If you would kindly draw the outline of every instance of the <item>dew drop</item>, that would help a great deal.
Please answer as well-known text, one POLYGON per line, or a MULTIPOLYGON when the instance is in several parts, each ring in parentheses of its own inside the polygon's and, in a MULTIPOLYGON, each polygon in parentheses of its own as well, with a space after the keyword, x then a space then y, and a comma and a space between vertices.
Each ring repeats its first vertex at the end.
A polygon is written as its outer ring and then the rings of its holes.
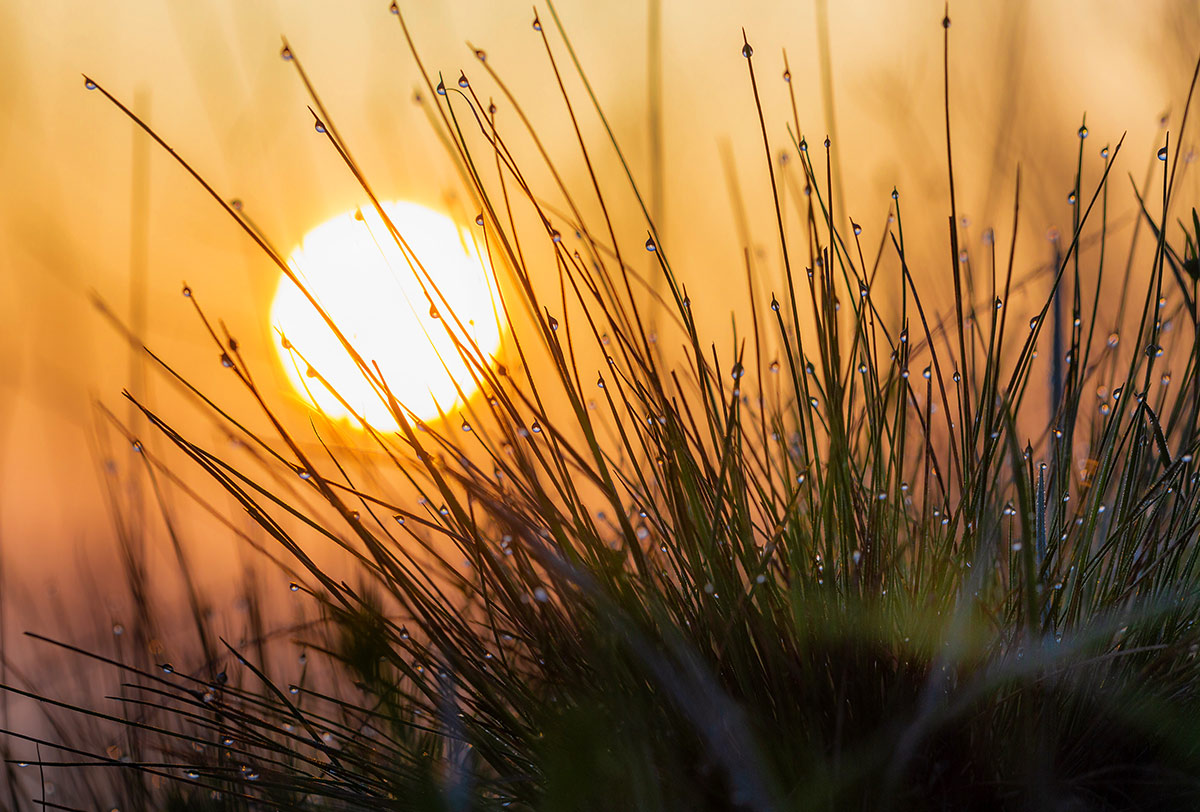
POLYGON ((436 93, 439 95, 446 96, 446 90, 444 85, 444 81, 440 80, 436 87, 436 93))
POLYGON ((785 70, 783 73, 783 80, 788 83, 792 82, 791 81, 791 75, 790 70, 785 70))
POLYGON ((1075 192, 1071 191, 1068 195, 1067 200, 1069 205, 1073 205, 1076 203, 1077 199, 1075 192))
POLYGON ((192 291, 190 287, 185 284, 182 289, 182 295, 186 298, 190 298, 192 295, 192 291))
POLYGON ((645 245, 646 250, 650 252, 655 252, 657 249, 657 245, 652 237, 646 240, 645 245))
POLYGON ((460 71, 460 76, 458 82, 459 87, 464 89, 469 87, 469 82, 464 73, 460 71))
POLYGON ((97 89, 96 83, 89 78, 85 78, 84 85, 87 90, 93 90, 97 89))
POLYGON ((1112 332, 1107 339, 1107 345, 1111 348, 1115 348, 1119 343, 1120 338, 1118 332, 1112 332))
POLYGON ((542 25, 538 16, 535 16, 532 22, 532 26, 533 30, 540 32, 542 31, 542 25))
POLYGON ((862 229, 860 225, 851 221, 852 229, 855 236, 861 235, 862 229))
POLYGON ((293 58, 293 54, 288 46, 284 46, 280 52, 280 57, 285 61, 291 61, 293 58))
POLYGON ((749 59, 753 54, 753 49, 748 42, 743 47, 742 54, 745 58, 749 59))
POLYGON ((1157 155, 1158 160, 1166 162, 1167 156, 1167 148, 1164 146, 1158 150, 1157 155))
POLYGON ((1081 140, 1087 138, 1088 134, 1088 130, 1086 126, 1081 126, 1078 131, 1078 136, 1081 140))
POLYGON ((482 62, 486 61, 487 55, 485 51, 481 49, 475 50, 475 55, 478 60, 482 62))
POLYGON ((475 224, 482 227, 484 224, 484 218, 482 213, 479 213, 475 219, 475 224))
POLYGON ((326 133, 326 126, 319 120, 314 123, 314 128, 316 132, 322 134, 326 133))

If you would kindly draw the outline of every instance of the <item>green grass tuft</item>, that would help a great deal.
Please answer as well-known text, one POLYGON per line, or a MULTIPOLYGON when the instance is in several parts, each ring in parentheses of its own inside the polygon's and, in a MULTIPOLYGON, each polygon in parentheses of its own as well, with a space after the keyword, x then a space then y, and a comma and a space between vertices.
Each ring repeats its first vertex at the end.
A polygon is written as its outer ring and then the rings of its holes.
MULTIPOLYGON (((1118 142, 1093 186, 1081 182, 1086 128, 1080 130, 1072 229, 1057 241, 1045 297, 1031 314, 1008 312, 1022 282, 1014 268, 1021 192, 1016 178, 1010 231, 973 243, 958 220, 950 162, 949 265, 921 284, 908 265, 900 194, 880 232, 838 215, 829 150, 807 143, 796 120, 787 127, 808 194, 791 197, 775 175, 769 123, 757 109, 771 185, 750 193, 773 196, 786 285, 772 292, 748 254, 743 274, 755 306, 725 349, 698 331, 687 292, 671 265, 672 248, 647 215, 643 234, 618 235, 581 136, 582 186, 570 189, 538 141, 557 188, 532 189, 507 144, 537 133, 504 131, 470 85, 425 74, 429 114, 481 215, 477 238, 492 263, 512 351, 504 366, 480 352, 418 256, 410 264, 473 378, 462 418, 424 422, 407 412, 371 363, 328 321, 401 427, 392 433, 361 424, 379 467, 409 484, 351 477, 362 463, 315 420, 312 437, 291 431, 230 337, 203 322, 223 359, 269 419, 273 435, 255 433, 207 398, 201 402, 258 456, 253 467, 198 443, 130 395, 152 425, 248 512, 311 613, 288 637, 303 641, 303 663, 268 654, 263 631, 249 650, 228 646, 190 592, 199 652, 189 667, 157 668, 122 655, 123 715, 72 708, 89 719, 127 727, 127 756, 105 755, 68 729, 41 746, 43 769, 103 773, 128 808, 255 809, 1188 809, 1200 808, 1200 572, 1200 395, 1196 261, 1200 219, 1185 223, 1173 194, 1180 149, 1172 144, 1153 180, 1162 204, 1135 188, 1155 249, 1131 256, 1125 280, 1104 279, 1110 172, 1124 157, 1118 142), (309 550, 332 543, 353 557, 354 586, 319 565, 309 550), (1120 283, 1131 319, 1100 325, 1099 301, 1120 283), (558 286, 534 284, 529 255, 553 251, 558 286), (954 309, 936 313, 927 293, 952 284, 954 309), (877 294, 887 273, 901 279, 899 302, 877 294), (533 211, 541 228, 517 228, 514 208, 533 211), (649 254, 657 279, 637 274, 649 254), (1081 257, 1084 235, 1100 247, 1081 257), (543 201, 560 193, 563 212, 543 201)), ((574 69, 588 98, 562 97, 570 116, 599 114, 638 203, 644 199, 552 7, 538 30, 555 77, 574 69)), ((326 138, 386 222, 387 216, 289 47, 326 138)), ((263 251, 300 285, 270 242, 180 159, 263 251)), ((745 45, 748 91, 759 102, 753 50, 745 45)), ((165 483, 170 467, 144 449, 148 468, 165 483)))

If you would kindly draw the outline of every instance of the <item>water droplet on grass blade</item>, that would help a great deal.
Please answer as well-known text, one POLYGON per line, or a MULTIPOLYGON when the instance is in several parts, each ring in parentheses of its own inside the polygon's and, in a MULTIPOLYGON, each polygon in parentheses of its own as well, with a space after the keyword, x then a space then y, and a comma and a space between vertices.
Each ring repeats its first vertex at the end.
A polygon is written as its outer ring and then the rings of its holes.
POLYGON ((535 16, 532 22, 532 29, 539 32, 542 31, 542 25, 538 16, 535 16))
POLYGON ((87 90, 93 90, 97 89, 96 83, 89 78, 85 77, 84 81, 84 85, 87 90))
POLYGON ((464 89, 469 87, 469 82, 464 73, 460 71, 460 76, 458 82, 459 87, 464 89))
POLYGON ((1167 157, 1167 149, 1165 146, 1158 149, 1157 156, 1158 160, 1162 161, 1166 161, 1167 157))
POLYGON ((439 81, 436 87, 436 93, 439 95, 446 96, 446 91, 444 81, 439 80, 439 81))
POLYGON ((650 252, 655 252, 657 249, 657 245, 652 237, 646 240, 645 245, 646 250, 650 252))
POLYGON ((753 49, 749 43, 745 43, 743 47, 741 52, 743 56, 748 59, 753 56, 753 49))
POLYGON ((326 129, 324 124, 319 120, 314 123, 314 128, 316 132, 322 134, 326 133, 326 129))
POLYGON ((290 61, 293 59, 293 55, 289 47, 285 45, 282 48, 280 52, 280 57, 285 61, 290 61))

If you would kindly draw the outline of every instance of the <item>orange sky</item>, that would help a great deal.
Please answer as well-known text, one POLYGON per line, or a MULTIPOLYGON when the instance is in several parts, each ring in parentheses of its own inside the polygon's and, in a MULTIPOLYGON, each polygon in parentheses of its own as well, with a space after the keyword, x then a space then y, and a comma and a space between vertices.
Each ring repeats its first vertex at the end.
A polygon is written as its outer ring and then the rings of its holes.
MULTIPOLYGON (((456 188, 451 167, 412 98, 418 74, 385 2, 117 0, 10 0, 0 6, 0 489, 0 540, 11 578, 35 595, 63 560, 73 567, 79 550, 112 543, 90 443, 94 397, 126 416, 120 391, 130 385, 208 439, 216 436, 158 376, 131 366, 129 350, 89 301, 93 291, 129 319, 131 268, 146 275, 144 341, 209 392, 233 397, 229 379, 178 291, 186 278, 212 316, 223 318, 296 420, 304 416, 267 347, 267 309, 278 273, 201 190, 98 94, 84 91, 83 71, 136 108, 227 197, 242 197, 249 215, 286 251, 312 226, 363 201, 355 185, 323 140, 314 136, 302 86, 278 55, 281 33, 289 38, 380 194, 444 207, 456 188)), ((961 212, 1006 230, 1015 163, 1026 170, 1025 232, 1033 264, 1047 226, 1067 222, 1079 116, 1089 114, 1088 177, 1098 176, 1097 149, 1129 129, 1125 170, 1142 177, 1162 112, 1180 108, 1200 32, 1200 12, 1173 1, 1033 0, 952 7, 954 118, 961 212)), ((739 175, 756 249, 775 256, 761 144, 740 47, 742 25, 754 44, 774 150, 784 148, 789 110, 780 76, 783 47, 788 48, 802 126, 815 144, 824 134, 813 4, 786 0, 744 3, 663 0, 665 238, 706 330, 727 331, 729 311, 745 304, 716 283, 741 268, 741 253, 719 153, 727 141, 739 175)), ((946 194, 941 112, 941 3, 914 0, 831 2, 830 19, 839 140, 850 213, 877 236, 893 184, 902 189, 920 259, 944 260, 946 194)), ((405 3, 426 64, 453 79, 464 66, 480 91, 490 92, 464 41, 484 47, 576 184, 585 182, 570 141, 570 128, 530 23, 529 4, 500 0, 405 3)), ((560 11, 636 172, 646 173, 645 7, 641 4, 562 1, 560 11)), ((645 238, 594 116, 581 119, 605 188, 619 198, 618 225, 634 246, 645 238)), ((205 540, 199 553, 214 562, 233 554, 233 542, 205 540)), ((243 396, 233 410, 251 413, 243 396)))

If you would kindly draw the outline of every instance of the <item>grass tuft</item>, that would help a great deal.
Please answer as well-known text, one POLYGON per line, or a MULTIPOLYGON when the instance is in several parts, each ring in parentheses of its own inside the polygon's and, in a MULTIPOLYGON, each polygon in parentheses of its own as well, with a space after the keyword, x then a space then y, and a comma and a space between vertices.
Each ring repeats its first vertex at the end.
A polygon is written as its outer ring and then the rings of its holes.
MULTIPOLYGON (((431 329, 444 330, 467 369, 461 414, 427 422, 414 415, 310 293, 306 294, 397 423, 396 432, 358 423, 372 456, 349 448, 319 415, 305 434, 292 429, 232 338, 187 289, 206 336, 272 430, 259 434, 151 355, 251 456, 206 447, 134 395, 126 394, 159 436, 241 506, 266 541, 241 534, 271 557, 309 612, 281 637, 259 628, 247 647, 227 643, 187 579, 195 643, 188 664, 139 661, 153 634, 146 619, 134 630, 140 645, 111 655, 42 639, 120 675, 120 713, 103 713, 9 684, 6 690, 85 721, 50 738, 9 731, 13 750, 36 744, 40 771, 73 771, 96 800, 119 796, 124 809, 963 809, 1193 809, 1200 806, 1200 572, 1200 357, 1196 300, 1200 218, 1174 199, 1182 133, 1160 152, 1161 170, 1135 196, 1155 247, 1128 256, 1117 321, 1100 324, 1100 300, 1117 286, 1105 277, 1111 170, 1119 167, 1123 139, 1104 151, 1100 178, 1084 182, 1086 122, 1080 127, 1071 230, 1054 242, 1053 266, 1035 285, 1017 275, 1022 182, 1015 176, 1010 230, 972 239, 956 210, 948 82, 945 102, 949 255, 941 271, 910 268, 898 191, 880 229, 848 218, 827 138, 823 153, 804 138, 792 95, 788 161, 802 172, 803 190, 780 180, 750 40, 742 48, 764 148, 774 209, 784 276, 778 291, 747 250, 744 276, 753 304, 724 348, 698 330, 687 289, 552 3, 533 25, 575 136, 580 172, 563 173, 482 50, 474 56, 516 116, 508 130, 465 73, 454 83, 427 72, 400 8, 390 8, 425 80, 424 104, 479 214, 474 235, 490 264, 510 347, 504 360, 486 355, 384 208, 288 42, 283 50, 312 99, 315 128, 354 176, 429 299, 431 329), (645 221, 640 233, 619 234, 578 117, 597 114, 645 221), (509 147, 530 139, 554 183, 536 190, 509 147), (127 745, 114 755, 91 747, 85 722, 124 729, 127 745), (314 548, 341 548, 352 562, 353 584, 319 564, 314 548), (1032 313, 1009 313, 1021 290, 1044 289, 1032 313), (953 285, 953 310, 937 312, 933 287, 953 285), (586 99, 566 92, 565 71, 582 80, 586 99), (550 284, 534 272, 544 255, 556 263, 550 284), (887 274, 900 281, 899 301, 883 294, 887 274)), ((100 83, 85 80, 170 152, 294 284, 305 285, 253 223, 100 83)), ((205 503, 169 463, 131 434, 165 516, 164 487, 205 503)), ((330 385, 297 349, 314 387, 330 385)), ((945 74, 950 77, 950 26, 945 18, 945 74)))

